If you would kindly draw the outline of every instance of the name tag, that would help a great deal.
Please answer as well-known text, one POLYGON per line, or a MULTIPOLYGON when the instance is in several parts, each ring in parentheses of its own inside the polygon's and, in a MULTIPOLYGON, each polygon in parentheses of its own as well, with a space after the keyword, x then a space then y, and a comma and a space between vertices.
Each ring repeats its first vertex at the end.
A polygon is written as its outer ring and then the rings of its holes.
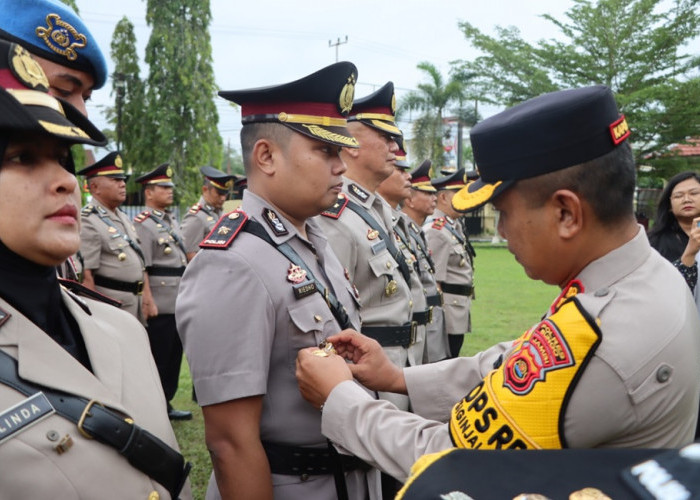
POLYGON ((311 295, 316 292, 317 288, 316 282, 308 280, 304 282, 293 286, 293 289, 295 297, 298 300, 311 295))
POLYGON ((371 249, 373 254, 376 255, 378 254, 385 249, 386 249, 386 242, 382 240, 380 240, 371 245, 371 249))
POLYGON ((32 426, 47 417, 56 412, 48 399, 43 392, 39 392, 0 413, 0 444, 32 426))

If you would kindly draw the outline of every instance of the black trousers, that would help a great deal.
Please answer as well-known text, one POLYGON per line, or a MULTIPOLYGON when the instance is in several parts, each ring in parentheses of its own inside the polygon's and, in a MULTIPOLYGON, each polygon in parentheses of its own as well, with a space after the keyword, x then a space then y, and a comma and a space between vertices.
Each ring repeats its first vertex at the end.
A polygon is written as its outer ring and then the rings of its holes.
POLYGON ((168 402, 173 398, 177 390, 183 349, 176 327, 175 314, 162 314, 148 319, 147 328, 151 350, 158 370, 165 397, 168 402))

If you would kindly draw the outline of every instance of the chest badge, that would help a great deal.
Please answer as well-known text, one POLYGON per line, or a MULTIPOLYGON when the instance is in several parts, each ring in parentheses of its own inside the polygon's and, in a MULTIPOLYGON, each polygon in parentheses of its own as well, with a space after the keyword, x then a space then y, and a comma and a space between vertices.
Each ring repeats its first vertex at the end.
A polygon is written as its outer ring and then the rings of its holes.
POLYGON ((367 239, 370 240, 374 240, 378 238, 379 234, 380 233, 376 230, 372 229, 368 229, 367 235, 367 239))
POLYGON ((306 271, 299 266, 290 263, 290 268, 288 269, 287 280, 292 283, 297 284, 304 282, 306 279, 306 271))

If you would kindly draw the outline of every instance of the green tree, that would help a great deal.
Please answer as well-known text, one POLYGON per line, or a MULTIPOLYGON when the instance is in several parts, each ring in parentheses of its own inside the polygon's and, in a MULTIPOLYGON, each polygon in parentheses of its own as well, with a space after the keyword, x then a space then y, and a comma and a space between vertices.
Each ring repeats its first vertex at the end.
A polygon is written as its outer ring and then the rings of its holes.
POLYGON ((79 14, 79 10, 75 1, 76 0, 61 0, 61 2, 70 7, 77 13, 75 14, 79 14))
POLYGON ((663 158, 657 153, 666 151, 669 145, 683 141, 700 133, 700 87, 697 82, 700 57, 682 53, 683 46, 700 34, 699 0, 674 0, 671 8, 663 9, 664 0, 574 0, 574 6, 565 13, 566 20, 558 20, 550 15, 542 16, 557 27, 562 35, 559 40, 541 40, 533 45, 524 41, 516 28, 496 27, 496 37, 485 35, 466 21, 459 24, 469 42, 484 54, 473 61, 458 63, 459 71, 473 73, 484 93, 483 100, 509 106, 543 93, 559 89, 597 84, 607 84, 615 93, 621 112, 625 114, 633 132, 633 143, 638 164, 645 163, 656 166, 656 175, 666 175, 663 158))
POLYGON ((418 84, 418 90, 409 92, 402 100, 399 106, 399 115, 412 111, 420 111, 420 115, 413 123, 413 132, 414 138, 411 144, 412 153, 419 158, 430 158, 437 169, 444 164, 444 153, 442 141, 445 133, 444 117, 447 112, 455 116, 464 124, 472 125, 476 120, 475 115, 465 108, 465 103, 471 100, 468 90, 468 81, 461 73, 457 79, 453 73, 446 81, 436 67, 428 62, 421 62, 416 66, 427 75, 429 82, 418 84))
POLYGON ((149 66, 146 95, 146 119, 143 135, 150 147, 143 151, 144 171, 166 161, 171 163, 177 179, 176 196, 180 204, 189 204, 196 201, 201 183, 198 167, 207 163, 219 168, 222 160, 222 142, 217 129, 218 117, 214 102, 216 91, 212 66, 211 44, 208 29, 211 19, 210 0, 147 0, 147 10, 146 19, 152 30, 146 49, 146 62, 149 66))

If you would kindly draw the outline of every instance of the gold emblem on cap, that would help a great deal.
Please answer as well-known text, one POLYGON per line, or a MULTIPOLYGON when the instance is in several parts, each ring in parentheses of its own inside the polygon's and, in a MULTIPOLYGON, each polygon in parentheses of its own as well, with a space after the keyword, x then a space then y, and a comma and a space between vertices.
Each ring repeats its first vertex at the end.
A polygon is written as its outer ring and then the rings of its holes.
POLYGON ((75 61, 78 57, 76 49, 84 48, 87 44, 87 37, 83 34, 79 33, 72 25, 62 20, 58 14, 53 13, 46 16, 47 27, 38 26, 35 31, 37 36, 43 39, 49 49, 65 57, 70 61, 75 61), (75 41, 71 43, 71 36, 75 41))
POLYGON ((18 45, 14 45, 13 52, 10 63, 14 74, 28 87, 34 89, 40 85, 48 89, 49 85, 46 75, 35 59, 22 47, 18 45))
POLYGON ((389 281, 385 287, 385 294, 388 298, 394 294, 398 291, 398 286, 396 281, 392 279, 392 280, 389 281))
POLYGON ((119 168, 122 168, 123 164, 122 159, 120 155, 115 156, 114 165, 119 168))
POLYGON ((166 170, 166 176, 170 178, 174 177, 173 176, 173 171, 169 166, 166 170))
POLYGON ((355 81, 355 75, 351 74, 348 78, 346 83, 341 91, 339 99, 339 106, 342 114, 344 115, 350 112, 354 101, 355 81))

